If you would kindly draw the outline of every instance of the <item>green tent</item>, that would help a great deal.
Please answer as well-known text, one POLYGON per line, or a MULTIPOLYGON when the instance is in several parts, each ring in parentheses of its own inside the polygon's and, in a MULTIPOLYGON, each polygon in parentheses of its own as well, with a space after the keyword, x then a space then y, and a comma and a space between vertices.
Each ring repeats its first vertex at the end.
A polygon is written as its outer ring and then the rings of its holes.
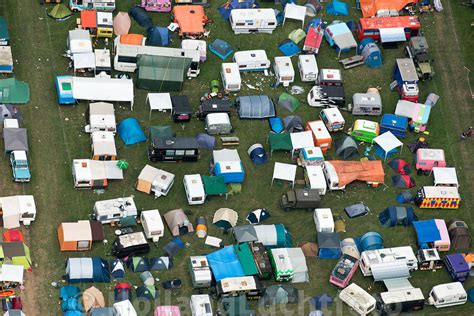
POLYGON ((220 195, 227 194, 227 187, 224 181, 224 177, 222 176, 202 176, 202 180, 204 187, 204 188, 206 195, 220 195))
POLYGON ((283 108, 284 108, 293 113, 300 105, 300 104, 299 100, 290 94, 283 92, 279 97, 278 101, 278 105, 283 108))
POLYGON ((25 82, 17 80, 14 78, 10 78, 8 79, 4 79, 0 80, 0 104, 24 104, 29 102, 30 98, 30 92, 28 84, 25 82))
POLYGON ((158 125, 156 126, 152 126, 149 128, 150 138, 152 142, 155 138, 169 138, 173 137, 173 134, 171 126, 162 126, 158 125))
POLYGON ((292 151, 292 144, 291 140, 290 135, 289 133, 284 133, 278 134, 274 133, 270 133, 269 136, 269 140, 271 151, 272 154, 274 150, 292 151))
POLYGON ((258 271, 252 254, 250 249, 248 243, 242 243, 238 245, 234 245, 234 248, 245 275, 248 276, 257 275, 258 271))
POLYGON ((257 314, 256 313, 255 311, 250 309, 250 307, 248 303, 245 295, 239 295, 241 296, 231 297, 226 297, 222 298, 221 305, 222 303, 223 308, 226 313, 224 315, 252 316, 257 314))
POLYGON ((191 64, 192 58, 162 56, 138 55, 137 60, 137 88, 152 90, 160 92, 178 92, 182 90, 183 84, 188 70, 191 64))
POLYGON ((64 21, 73 15, 72 14, 72 13, 67 6, 61 3, 57 4, 53 7, 53 8, 48 14, 48 16, 56 20, 60 21, 64 21))
POLYGON ((10 263, 15 265, 19 265, 24 267, 24 269, 31 269, 31 262, 30 251, 28 247, 23 242, 19 241, 17 242, 8 242, 0 243, 0 261, 3 263, 10 263))

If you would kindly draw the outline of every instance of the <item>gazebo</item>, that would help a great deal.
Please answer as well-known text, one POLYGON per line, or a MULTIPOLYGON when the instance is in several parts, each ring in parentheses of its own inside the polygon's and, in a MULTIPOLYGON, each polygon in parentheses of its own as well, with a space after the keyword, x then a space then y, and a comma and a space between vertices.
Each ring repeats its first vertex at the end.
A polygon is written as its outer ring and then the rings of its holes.
POLYGON ((294 184, 296 175, 297 166, 295 165, 283 163, 275 162, 272 180, 272 186, 275 179, 280 180, 288 181, 291 182, 293 188, 294 184))
POLYGON ((403 143, 397 138, 389 131, 380 135, 373 139, 373 142, 378 146, 375 152, 375 154, 384 158, 384 160, 385 160, 396 152, 397 148, 400 147, 400 154, 403 148, 403 143))

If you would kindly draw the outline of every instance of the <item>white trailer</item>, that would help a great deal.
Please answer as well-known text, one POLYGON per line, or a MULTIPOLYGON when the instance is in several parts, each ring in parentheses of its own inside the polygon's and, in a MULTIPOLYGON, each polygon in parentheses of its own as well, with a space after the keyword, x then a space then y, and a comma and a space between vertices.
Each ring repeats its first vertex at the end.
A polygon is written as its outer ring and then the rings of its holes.
POLYGON ((301 81, 306 82, 314 82, 317 80, 318 74, 318 67, 317 63, 316 58, 313 54, 310 54, 306 55, 299 55, 298 58, 298 66, 301 79, 301 81))
POLYGON ((212 280, 212 276, 209 264, 206 256, 190 256, 188 262, 188 268, 191 276, 193 288, 207 288, 211 286, 212 280))
POLYGON ((164 226, 163 221, 158 209, 142 211, 140 215, 140 221, 143 227, 146 238, 151 239, 155 243, 159 242, 160 237, 164 237, 164 226))
POLYGON ((205 294, 200 294, 202 295, 191 295, 190 305, 191 311, 191 315, 194 316, 211 316, 213 315, 211 302, 209 295, 205 294))
POLYGON ((190 39, 183 39, 181 42, 181 48, 184 49, 191 49, 198 50, 200 54, 200 61, 204 63, 207 59, 207 45, 205 41, 204 40, 190 39))
POLYGON ((224 89, 224 90, 229 91, 240 91, 241 87, 241 75, 240 77, 239 67, 237 63, 222 63, 221 68, 221 77, 224 89))
POLYGON ((454 282, 452 283, 440 284, 433 287, 429 294, 428 300, 428 304, 439 308, 457 305, 461 305, 466 303, 467 299, 467 294, 461 282, 454 282))
POLYGON ((138 315, 132 303, 128 299, 123 301, 117 302, 113 304, 113 315, 116 316, 136 316, 138 315))
POLYGON ((31 195, 18 195, 16 196, 0 197, 0 212, 2 213, 3 223, 3 228, 8 229, 16 228, 20 227, 20 223, 22 223, 26 226, 30 226, 31 222, 35 220, 36 214, 36 207, 34 197, 31 195))
POLYGON ((409 271, 414 271, 418 269, 418 262, 414 252, 411 246, 404 246, 400 247, 390 248, 386 248, 375 250, 370 250, 362 252, 359 266, 364 276, 372 276, 372 267, 377 266, 382 266, 394 267, 397 262, 403 262, 407 266, 409 271))
POLYGON ((288 87, 294 80, 295 78, 295 71, 292 64, 291 58, 286 56, 278 56, 274 58, 274 71, 276 76, 277 82, 283 84, 284 87, 288 87))
POLYGON ((245 51, 239 51, 234 53, 233 60, 238 65, 239 71, 245 72, 246 71, 265 71, 269 69, 271 65, 271 63, 268 58, 265 50, 249 50, 245 51))
POLYGON ((131 216, 136 217, 138 212, 133 197, 126 197, 120 198, 100 201, 95 202, 93 209, 93 213, 97 221, 102 222, 100 223, 105 224, 113 222, 118 221, 122 218, 131 216))
POLYGON ((339 179, 336 171, 333 165, 328 161, 324 161, 323 166, 323 170, 328 188, 330 191, 337 190, 345 190, 345 185, 343 186, 339 186, 339 179))
POLYGON ((360 315, 366 315, 372 312, 375 308, 376 303, 376 299, 373 297, 362 288, 353 282, 339 293, 339 298, 350 307, 354 310, 360 315))
POLYGON ((330 233, 334 232, 334 222, 331 209, 329 208, 317 208, 314 212, 313 218, 316 226, 316 231, 319 232, 326 232, 330 233))
POLYGON ((74 159, 72 169, 73 180, 75 188, 91 188, 93 189, 98 188, 103 189, 108 186, 108 180, 123 180, 123 170, 118 167, 116 161, 105 161, 85 159, 74 159))
POLYGON ((206 197, 203 183, 200 174, 193 174, 189 175, 184 175, 183 182, 185 190, 187 200, 189 205, 195 205, 204 204, 206 197))
POLYGON ((114 106, 113 104, 105 102, 96 102, 94 103, 90 103, 88 112, 86 114, 87 118, 86 119, 88 124, 85 127, 85 132, 90 133, 97 131, 108 131, 116 134, 116 122, 114 106))
POLYGON ((304 177, 307 189, 314 189, 318 190, 320 196, 325 195, 327 190, 326 178, 325 178, 323 169, 322 165, 306 165, 305 168, 304 177))
POLYGON ((263 33, 267 33, 271 34, 275 30, 277 26, 277 21, 276 17, 275 10, 270 8, 259 8, 255 9, 232 9, 229 19, 232 29, 235 34, 263 33))
POLYGON ((380 293, 377 304, 377 309, 382 315, 397 314, 400 312, 404 312, 417 311, 423 309, 424 304, 425 300, 423 293, 420 288, 410 288, 412 289, 391 290, 387 292, 380 293))
POLYGON ((110 78, 111 76, 112 68, 111 55, 110 50, 106 49, 96 49, 94 50, 95 60, 95 76, 98 77, 105 77, 110 78))

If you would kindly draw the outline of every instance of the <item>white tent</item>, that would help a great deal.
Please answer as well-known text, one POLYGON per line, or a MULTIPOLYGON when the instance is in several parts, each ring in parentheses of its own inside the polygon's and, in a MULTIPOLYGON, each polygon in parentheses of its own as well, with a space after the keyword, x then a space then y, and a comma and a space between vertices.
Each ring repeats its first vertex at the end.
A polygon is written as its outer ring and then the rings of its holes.
POLYGON ((85 77, 73 77, 72 86, 73 94, 73 98, 77 100, 111 101, 122 102, 131 102, 131 110, 133 110, 134 94, 134 87, 132 79, 99 78, 85 77))
POLYGON ((20 265, 6 264, 4 264, 0 266, 0 281, 3 282, 10 282, 23 283, 24 271, 24 267, 20 265))
POLYGON ((303 131, 305 132, 292 133, 291 132, 290 137, 292 144, 293 149, 292 150, 292 156, 294 152, 294 151, 305 148, 313 147, 315 146, 313 137, 312 132, 313 131, 303 131))
POLYGON ((89 69, 94 70, 96 67, 95 58, 95 54, 93 53, 82 53, 78 54, 74 54, 73 57, 74 68, 74 72, 81 69, 89 69))
POLYGON ((285 6, 284 17, 283 26, 287 18, 290 19, 298 20, 302 21, 302 28, 304 28, 304 24, 306 13, 306 7, 304 6, 297 5, 293 3, 290 3, 285 6))
POLYGON ((22 221, 25 225, 29 225, 31 221, 35 221, 36 212, 36 208, 34 198, 32 195, 17 195, 19 196, 0 197, 0 208, 2 212, 3 222, 3 227, 6 229, 11 229, 20 227, 20 221, 22 221))
POLYGON ((456 170, 454 167, 443 167, 445 168, 437 167, 433 167, 432 172, 433 172, 434 180, 434 185, 437 186, 452 186, 459 187, 457 175, 456 170))
POLYGON ((294 271, 294 275, 292 281, 294 283, 309 282, 309 276, 308 269, 305 256, 301 248, 286 248, 287 252, 290 259, 291 264, 294 271))
POLYGON ((131 300, 126 300, 118 302, 117 302, 113 304, 114 315, 119 316, 136 316, 138 315, 133 305, 130 301, 131 300))
POLYGON ((275 162, 273 175, 272 180, 272 186, 275 179, 288 181, 291 182, 294 188, 294 184, 296 175, 297 166, 295 165, 283 163, 275 162))
POLYGON ((224 149, 220 150, 214 150, 213 153, 213 159, 214 163, 227 162, 240 162, 241 160, 237 150, 233 149, 224 149))
POLYGON ((399 147, 400 147, 402 152, 403 147, 403 143, 397 138, 389 131, 380 135, 373 139, 373 142, 377 144, 384 152, 385 153, 385 157, 384 159, 386 160, 389 153, 391 151, 399 147))
POLYGON ((276 246, 278 243, 278 236, 277 231, 275 227, 275 225, 254 225, 256 226, 252 226, 255 231, 255 233, 257 237, 257 241, 261 243, 265 246, 276 246))
POLYGON ((149 103, 150 111, 149 117, 150 116, 151 118, 151 113, 154 109, 155 110, 162 112, 170 111, 172 110, 172 106, 171 97, 169 93, 148 93, 147 95, 146 102, 149 103))

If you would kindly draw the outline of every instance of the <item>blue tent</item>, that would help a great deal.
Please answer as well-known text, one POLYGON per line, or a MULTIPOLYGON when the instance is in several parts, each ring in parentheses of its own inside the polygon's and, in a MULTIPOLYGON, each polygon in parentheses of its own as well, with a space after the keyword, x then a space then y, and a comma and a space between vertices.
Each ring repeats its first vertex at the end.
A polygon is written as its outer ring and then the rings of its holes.
POLYGON ((200 133, 196 135, 196 140, 198 144, 199 148, 202 148, 211 150, 215 148, 215 146, 216 140, 214 136, 209 135, 205 133, 200 133))
POLYGON ((256 0, 232 0, 225 2, 223 5, 218 8, 218 10, 221 15, 226 21, 229 20, 230 15, 232 10, 235 9, 244 9, 257 8, 260 6, 254 1, 256 0))
POLYGON ((335 16, 348 16, 349 14, 349 6, 345 3, 341 1, 337 0, 334 0, 326 6, 326 10, 328 14, 335 16))
POLYGON ((434 219, 429 220, 419 221, 413 223, 417 236, 418 240, 418 244, 420 248, 425 249, 429 248, 428 244, 441 239, 440 233, 434 219))
POLYGON ((168 257, 172 257, 178 253, 179 251, 185 247, 185 245, 179 238, 175 238, 172 240, 163 247, 163 251, 165 252, 168 257))
POLYGON ((377 68, 382 66, 383 61, 381 51, 380 49, 372 38, 364 38, 359 44, 357 50, 357 54, 363 56, 364 61, 367 66, 373 68, 377 68))
POLYGON ((413 194, 409 191, 404 191, 396 196, 396 199, 397 203, 401 204, 413 202, 414 198, 413 194))
POLYGON ((298 54, 301 53, 301 49, 292 41, 290 39, 286 39, 280 43, 278 47, 278 48, 285 56, 289 56, 290 57, 298 54))
POLYGON ((214 174, 217 176, 222 176, 225 183, 242 183, 245 178, 245 173, 243 165, 240 161, 238 165, 233 162, 229 163, 221 162, 217 162, 214 167, 214 174))
POLYGON ((265 150, 262 145, 257 143, 253 145, 248 149, 248 153, 252 162, 257 165, 259 165, 267 163, 267 155, 265 150))
POLYGON ((223 60, 224 60, 231 55, 234 51, 231 46, 230 44, 225 41, 220 39, 216 39, 213 43, 209 44, 209 50, 215 54, 223 60))
POLYGON ((246 276, 244 272, 237 255, 233 246, 227 246, 223 248, 212 253, 207 255, 208 262, 213 274, 216 281, 217 282, 225 278, 232 277, 241 277, 246 276))
POLYGON ((70 283, 85 283, 94 282, 99 283, 106 282, 110 282, 110 273, 108 263, 107 261, 99 257, 94 257, 90 258, 68 258, 66 266, 66 280, 70 283))
POLYGON ((110 262, 110 267, 111 275, 113 279, 123 279, 125 276, 125 270, 122 261, 119 259, 115 259, 110 262))
POLYGON ((390 206, 381 212, 378 217, 381 224, 385 227, 392 227, 398 225, 408 226, 413 224, 413 222, 417 220, 417 218, 412 207, 394 206, 390 206))
POLYGON ((279 117, 271 117, 273 118, 269 118, 269 123, 271 130, 275 133, 282 133, 284 130, 283 122, 281 118, 279 117))
POLYGON ((131 17, 143 28, 146 30, 153 27, 153 23, 151 18, 143 8, 137 6, 133 6, 128 12, 131 17))
POLYGON ((318 231, 317 236, 318 249, 319 247, 318 257, 322 259, 336 259, 341 256, 340 241, 340 237, 339 233, 319 232, 318 231))
POLYGON ((365 234, 360 238, 360 244, 363 251, 372 250, 382 249, 383 247, 383 239, 381 235, 379 233, 375 232, 369 232, 365 234))
POLYGON ((170 36, 171 38, 169 31, 166 27, 155 26, 148 29, 147 32, 146 45, 149 46, 168 46, 170 43, 170 36))
POLYGON ((142 142, 146 141, 146 137, 143 131, 140 126, 139 122, 134 118, 127 118, 122 121, 117 127, 117 131, 120 137, 125 144, 126 145, 131 145, 142 142))

